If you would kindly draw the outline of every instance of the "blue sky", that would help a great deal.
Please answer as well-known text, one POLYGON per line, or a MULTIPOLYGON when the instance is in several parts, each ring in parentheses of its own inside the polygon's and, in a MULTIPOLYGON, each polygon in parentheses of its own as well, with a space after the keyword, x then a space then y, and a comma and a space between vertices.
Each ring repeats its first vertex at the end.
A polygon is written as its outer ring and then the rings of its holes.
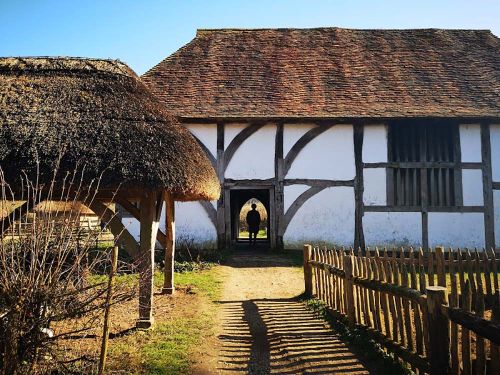
POLYGON ((218 28, 229 27, 248 28, 271 27, 309 27, 332 26, 356 28, 465 28, 490 29, 495 35, 500 36, 500 0, 295 0, 165 0, 161 1, 145 0, 0 0, 0 56, 29 56, 40 55, 81 56, 119 59, 127 63, 140 75, 193 38, 197 28, 218 28))

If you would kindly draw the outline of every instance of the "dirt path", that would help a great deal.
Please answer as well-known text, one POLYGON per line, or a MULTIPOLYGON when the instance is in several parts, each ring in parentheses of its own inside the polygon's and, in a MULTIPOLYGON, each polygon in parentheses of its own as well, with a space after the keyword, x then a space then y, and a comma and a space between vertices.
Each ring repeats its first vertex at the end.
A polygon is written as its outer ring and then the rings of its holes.
POLYGON ((293 298, 303 293, 303 281, 301 268, 294 266, 291 259, 268 255, 257 255, 249 253, 237 253, 220 270, 224 278, 224 286, 218 316, 220 326, 215 328, 218 333, 214 339, 204 345, 202 362, 195 373, 212 374, 300 374, 307 373, 342 374, 366 374, 370 373, 365 366, 333 332, 325 325, 324 321, 316 317, 299 302, 293 298))

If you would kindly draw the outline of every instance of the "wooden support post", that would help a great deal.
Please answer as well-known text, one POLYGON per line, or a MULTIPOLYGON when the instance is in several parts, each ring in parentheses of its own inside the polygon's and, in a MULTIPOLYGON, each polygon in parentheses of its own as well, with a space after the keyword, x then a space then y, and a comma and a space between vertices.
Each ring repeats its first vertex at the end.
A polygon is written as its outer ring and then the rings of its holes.
POLYGON ((483 123, 481 126, 481 143, 482 155, 483 195, 484 213, 485 235, 485 249, 494 249, 496 244, 495 243, 494 217, 493 196, 492 174, 491 155, 490 129, 489 125, 483 123))
POLYGON ((157 233, 159 225, 159 218, 161 211, 162 202, 160 193, 156 191, 147 190, 143 192, 140 201, 140 248, 138 260, 139 282, 139 318, 136 323, 136 327, 142 329, 150 329, 153 323, 153 294, 154 260, 154 253, 157 233))
POLYGON ((165 211, 165 222, 166 242, 164 248, 164 284, 162 290, 163 294, 174 294, 174 269, 175 247, 175 203, 171 194, 167 192, 164 193, 165 211))
POLYGON ((364 132, 363 124, 355 124, 353 129, 354 139, 354 147, 355 165, 356 175, 354 181, 355 207, 355 224, 354 243, 354 247, 356 250, 360 248, 364 251, 365 247, 365 243, 363 227, 364 205, 363 199, 364 187, 362 152, 364 132))
POLYGON ((436 263, 436 271, 437 275, 438 283, 439 286, 446 287, 446 279, 445 266, 444 247, 436 247, 435 255, 436 263))
POLYGON ((304 272, 305 292, 305 296, 309 298, 313 296, 313 285, 312 283, 313 273, 311 264, 309 262, 312 258, 312 245, 304 245, 303 252, 303 264, 304 272))
POLYGON ((354 293, 353 274, 353 256, 350 254, 346 254, 343 259, 343 263, 345 274, 345 293, 347 312, 348 319, 350 328, 353 328, 356 322, 355 309, 354 293))
POLYGON ((430 375, 435 375, 448 374, 450 370, 450 357, 449 322, 447 318, 442 312, 442 305, 448 305, 447 296, 447 292, 445 287, 437 286, 429 286, 427 289, 427 311, 428 317, 429 339, 430 375))
POLYGON ((283 144, 284 125, 281 122, 277 124, 277 129, 275 143, 275 192, 274 196, 275 202, 275 212, 276 222, 275 229, 276 233, 275 235, 276 249, 279 251, 284 250, 284 244, 283 240, 284 232, 284 220, 285 216, 284 207, 284 167, 283 144))
POLYGON ((229 202, 225 202, 224 185, 224 172, 225 168, 224 149, 224 123, 220 122, 217 125, 217 157, 216 161, 217 169, 217 174, 219 181, 221 185, 221 194, 217 202, 217 228, 216 226, 217 232, 218 249, 221 250, 226 248, 226 242, 225 235, 226 231, 225 224, 225 210, 224 208, 225 204, 229 205, 229 202))

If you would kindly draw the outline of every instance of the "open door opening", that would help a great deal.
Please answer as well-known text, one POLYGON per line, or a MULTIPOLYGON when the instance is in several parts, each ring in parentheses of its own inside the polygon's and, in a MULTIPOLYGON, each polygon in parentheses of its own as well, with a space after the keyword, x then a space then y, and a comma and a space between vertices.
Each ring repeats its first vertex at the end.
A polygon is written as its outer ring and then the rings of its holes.
POLYGON ((233 243, 249 243, 249 227, 246 221, 248 212, 252 210, 252 205, 255 205, 255 209, 259 214, 261 220, 258 229, 256 240, 257 244, 264 245, 269 245, 271 236, 270 213, 270 189, 235 189, 230 191, 231 221, 231 238, 233 243))

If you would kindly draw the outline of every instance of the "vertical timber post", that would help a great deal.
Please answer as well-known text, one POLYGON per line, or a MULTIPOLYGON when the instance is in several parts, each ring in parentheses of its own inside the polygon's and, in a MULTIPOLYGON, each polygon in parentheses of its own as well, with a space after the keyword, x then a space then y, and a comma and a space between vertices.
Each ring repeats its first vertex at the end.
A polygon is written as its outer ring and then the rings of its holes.
POLYGON ((450 333, 448 317, 442 312, 442 305, 448 305, 447 295, 447 291, 445 287, 437 286, 429 286, 427 289, 427 312, 428 320, 429 342, 430 372, 431 375, 449 374, 450 370, 450 333))
POLYGON ((280 251, 284 249, 283 237, 284 235, 283 231, 284 225, 284 165, 283 144, 283 138, 284 126, 282 122, 278 122, 277 127, 275 146, 275 197, 276 235, 275 233, 276 241, 276 249, 280 251))
POLYGON ((494 249, 495 247, 494 213, 493 202, 493 189, 492 176, 491 153, 490 128, 488 124, 482 123, 481 126, 481 139, 482 161, 482 170, 483 192, 484 215, 485 235, 485 249, 494 249))
POLYGON ((355 325, 356 321, 355 312, 354 296, 353 273, 353 255, 351 253, 344 255, 343 262, 345 276, 345 288, 347 309, 347 313, 349 325, 352 329, 355 325))
POLYGON ((364 188, 362 153, 363 143, 364 129, 362 124, 353 124, 354 144, 355 169, 356 173, 354 181, 355 207, 355 224, 354 247, 357 250, 361 248, 364 252, 365 246, 365 242, 363 228, 364 202, 363 198, 364 188))
POLYGON ((221 250, 226 248, 225 233, 225 214, 224 205, 230 203, 225 201, 224 186, 224 171, 225 167, 224 148, 224 123, 220 122, 217 125, 217 158, 216 162, 217 168, 217 174, 219 181, 221 185, 221 195, 217 202, 217 232, 218 248, 221 250))
POLYGON ((311 260, 312 256, 312 246, 310 245, 304 245, 303 250, 303 266, 304 272, 305 292, 305 296, 308 298, 312 297, 313 293, 312 286, 312 278, 313 276, 311 263, 310 265, 309 261, 311 260))
POLYGON ((175 247, 175 203, 171 193, 164 192, 165 212, 165 219, 166 243, 164 249, 165 253, 164 254, 164 284, 162 290, 163 294, 174 294, 174 269, 175 247))
POLYGON ((161 196, 159 192, 152 190, 144 190, 140 200, 140 244, 138 260, 139 282, 139 318, 136 324, 136 328, 147 329, 152 327, 154 321, 153 316, 153 294, 154 260, 154 252, 162 205, 161 196))

